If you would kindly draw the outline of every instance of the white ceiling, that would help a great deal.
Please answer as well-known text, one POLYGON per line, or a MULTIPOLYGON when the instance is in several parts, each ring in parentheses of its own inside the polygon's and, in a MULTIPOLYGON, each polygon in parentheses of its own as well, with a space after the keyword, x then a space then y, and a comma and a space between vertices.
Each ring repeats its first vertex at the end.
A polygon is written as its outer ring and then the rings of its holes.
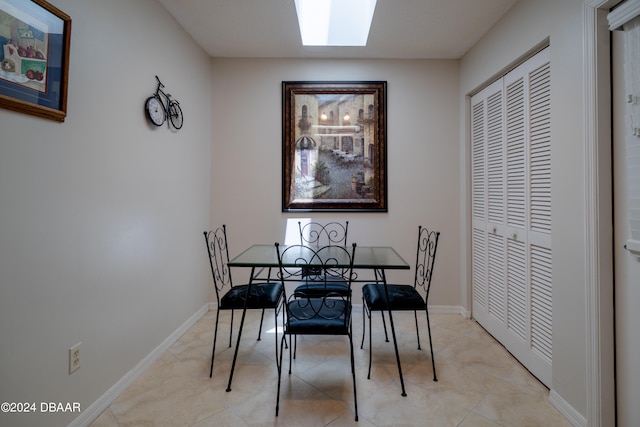
POLYGON ((456 59, 462 56, 517 0, 378 0, 367 47, 304 47, 301 43, 294 0, 159 0, 178 22, 211 57, 296 58, 425 58, 456 59))

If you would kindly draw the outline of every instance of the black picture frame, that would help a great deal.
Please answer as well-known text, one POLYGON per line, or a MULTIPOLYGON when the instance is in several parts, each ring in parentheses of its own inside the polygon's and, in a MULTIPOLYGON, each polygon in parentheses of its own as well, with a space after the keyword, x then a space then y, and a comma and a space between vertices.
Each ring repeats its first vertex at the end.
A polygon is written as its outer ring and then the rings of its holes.
POLYGON ((19 112, 61 122, 65 120, 67 112, 67 100, 71 20, 69 16, 44 0, 3 0, 0 4, 0 107, 19 112))
POLYGON ((386 81, 282 81, 282 212, 343 211, 376 212, 387 212, 387 140, 386 81))

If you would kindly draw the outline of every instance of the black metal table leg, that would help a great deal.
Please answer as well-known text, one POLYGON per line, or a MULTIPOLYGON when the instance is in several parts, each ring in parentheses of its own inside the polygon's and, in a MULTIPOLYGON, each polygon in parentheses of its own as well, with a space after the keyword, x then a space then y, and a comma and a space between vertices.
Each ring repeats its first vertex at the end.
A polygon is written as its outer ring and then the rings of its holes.
POLYGON ((239 327, 237 341, 235 349, 227 388, 226 392, 231 392, 231 385, 233 376, 240 343, 244 323, 246 315, 247 305, 250 290, 254 275, 255 268, 252 268, 249 283, 246 290, 245 299, 245 303, 242 314, 240 326, 239 327))
POLYGON ((388 303, 389 300, 387 287, 386 276, 384 270, 380 268, 380 273, 383 281, 385 292, 385 297, 387 301, 388 312, 389 316, 389 321, 392 333, 393 342, 395 351, 398 369, 401 386, 402 391, 401 396, 407 396, 405 389, 402 372, 401 365, 398 348, 394 324, 392 315, 392 311, 388 303))

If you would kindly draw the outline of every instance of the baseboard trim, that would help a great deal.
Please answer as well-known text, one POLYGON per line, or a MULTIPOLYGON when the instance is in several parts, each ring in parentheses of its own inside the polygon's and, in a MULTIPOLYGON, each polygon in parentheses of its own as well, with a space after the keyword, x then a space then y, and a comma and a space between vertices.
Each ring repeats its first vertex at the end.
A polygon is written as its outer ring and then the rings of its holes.
POLYGON ((151 352, 100 397, 69 424, 69 427, 82 427, 87 426, 100 416, 126 388, 130 385, 160 356, 167 350, 185 333, 206 313, 211 309, 211 303, 207 303, 169 336, 157 347, 151 352))
POLYGON ((558 393, 551 389, 548 400, 574 427, 587 427, 587 422, 586 418, 577 411, 562 398, 558 393))
POLYGON ((429 306, 429 312, 432 314, 458 314, 465 318, 469 319, 471 318, 470 313, 461 306, 429 306))

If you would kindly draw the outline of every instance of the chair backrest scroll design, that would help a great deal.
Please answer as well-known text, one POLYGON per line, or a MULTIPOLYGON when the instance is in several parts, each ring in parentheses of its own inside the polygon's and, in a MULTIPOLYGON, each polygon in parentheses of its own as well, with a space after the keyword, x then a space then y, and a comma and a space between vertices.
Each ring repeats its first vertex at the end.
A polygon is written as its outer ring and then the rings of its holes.
POLYGON ((418 243, 415 276, 415 282, 414 287, 421 286, 424 290, 427 298, 428 298, 436 253, 440 232, 431 231, 419 225, 418 230, 418 243))
POLYGON ((316 222, 310 222, 303 225, 301 221, 298 221, 300 236, 300 244, 319 248, 323 246, 339 245, 345 247, 347 246, 347 238, 349 221, 347 221, 343 224, 335 221, 324 224, 316 222))
MULTIPOLYGON (((345 221, 344 224, 334 221, 322 224, 317 222, 309 222, 303 225, 302 221, 298 221, 300 236, 300 244, 316 248, 316 249, 328 246, 338 246, 347 247, 347 238, 349 221, 345 221)), ((310 280, 316 281, 321 280, 322 269, 317 268, 314 266, 308 266, 302 269, 302 275, 310 280)), ((330 276, 341 277, 341 269, 336 269, 331 271, 325 270, 330 276)))
POLYGON ((216 297, 219 304, 220 300, 220 294, 224 293, 225 288, 232 288, 231 270, 228 266, 229 258, 226 231, 226 225, 223 225, 214 230, 204 232, 214 284, 214 288, 216 292, 216 297))

